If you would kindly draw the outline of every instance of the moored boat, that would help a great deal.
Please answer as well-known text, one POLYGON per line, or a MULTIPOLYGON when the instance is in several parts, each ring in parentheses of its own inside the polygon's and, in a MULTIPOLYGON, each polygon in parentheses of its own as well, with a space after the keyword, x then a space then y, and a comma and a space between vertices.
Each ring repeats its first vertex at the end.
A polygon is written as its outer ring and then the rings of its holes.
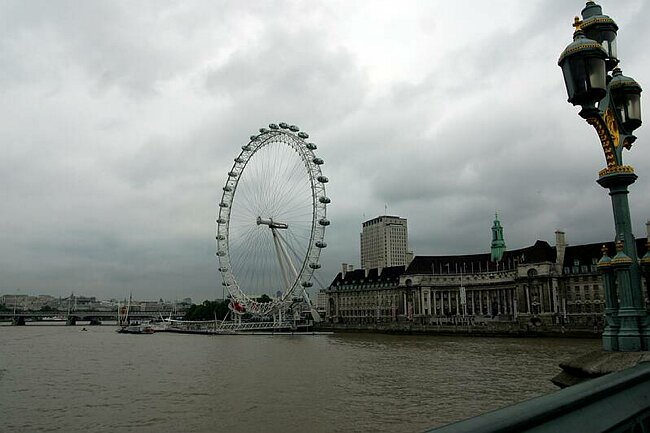
POLYGON ((155 331, 153 327, 148 324, 128 324, 130 325, 124 326, 117 330, 118 333, 139 334, 153 334, 155 331))

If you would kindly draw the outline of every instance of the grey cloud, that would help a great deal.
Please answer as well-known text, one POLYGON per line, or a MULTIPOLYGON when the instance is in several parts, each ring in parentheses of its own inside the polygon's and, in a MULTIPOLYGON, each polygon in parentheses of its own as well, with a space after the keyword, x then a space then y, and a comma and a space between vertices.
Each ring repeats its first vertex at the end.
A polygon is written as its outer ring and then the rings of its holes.
POLYGON ((362 101, 365 89, 362 74, 356 67, 350 55, 341 48, 331 48, 326 46, 318 31, 305 29, 298 30, 284 26, 270 26, 261 37, 258 45, 249 50, 235 52, 225 64, 207 74, 206 87, 215 97, 237 102, 237 106, 246 110, 238 114, 251 118, 259 111, 266 113, 274 112, 281 116, 293 114, 302 117, 308 113, 311 125, 317 126, 321 121, 335 122, 355 111, 362 101))
MULTIPOLYGON (((294 122, 310 133, 326 163, 331 221, 319 279, 327 284, 343 262, 358 263, 358 237, 361 221, 385 211, 408 218, 411 244, 418 254, 468 253, 488 250, 493 213, 499 210, 509 249, 530 245, 538 238, 551 241, 556 228, 566 229, 570 244, 610 239, 613 227, 608 194, 594 182, 603 160, 596 133, 568 105, 556 56, 571 39, 570 21, 581 5, 536 1, 527 6, 519 24, 504 30, 493 30, 452 52, 440 51, 439 64, 426 63, 420 83, 408 76, 381 89, 373 88, 361 57, 340 38, 337 19, 346 12, 321 3, 258 2, 254 3, 98 2, 42 2, 4 2, 0 9, 0 87, 0 139, 4 144, 0 165, 3 245, 0 249, 1 293, 18 289, 67 294, 68 290, 100 296, 121 296, 130 288, 139 297, 191 296, 200 299, 222 296, 213 256, 216 204, 232 160, 254 131, 270 122, 294 122)), ((642 18, 648 7, 645 3, 607 3, 604 9, 626 27, 619 44, 625 70, 643 85, 650 83, 648 62, 631 37, 649 39, 642 18)), ((647 126, 638 130, 638 143, 624 156, 640 175, 630 194, 636 236, 644 236, 643 222, 650 217, 650 159, 645 149, 650 138, 647 126)), ((405 7, 420 7, 424 16, 435 16, 442 4, 408 3, 405 7)), ((459 17, 456 39, 471 31, 459 17)), ((424 41, 405 41, 402 49, 411 49, 424 41)))

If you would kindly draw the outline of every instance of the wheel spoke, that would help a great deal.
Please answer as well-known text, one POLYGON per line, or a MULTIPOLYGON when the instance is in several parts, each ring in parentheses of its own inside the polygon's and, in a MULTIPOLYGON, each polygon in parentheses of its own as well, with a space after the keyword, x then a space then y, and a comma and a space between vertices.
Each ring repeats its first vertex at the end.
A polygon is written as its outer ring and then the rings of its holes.
POLYGON ((325 189, 320 180, 321 176, 320 166, 312 150, 302 138, 292 132, 275 129, 263 131, 243 149, 234 164, 224 191, 219 216, 217 241, 221 275, 233 299, 254 309, 269 312, 269 304, 259 305, 254 299, 265 294, 273 300, 272 309, 284 308, 294 296, 301 296, 303 289, 302 284, 311 280, 313 269, 308 264, 319 261, 320 247, 314 246, 323 242, 324 227, 317 227, 317 219, 326 216, 325 206, 316 195, 323 196, 325 189))

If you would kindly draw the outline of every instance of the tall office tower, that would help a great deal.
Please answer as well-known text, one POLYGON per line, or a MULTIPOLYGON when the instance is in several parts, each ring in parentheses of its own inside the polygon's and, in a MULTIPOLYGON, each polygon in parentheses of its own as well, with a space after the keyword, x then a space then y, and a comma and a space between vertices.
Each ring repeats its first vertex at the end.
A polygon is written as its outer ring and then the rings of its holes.
POLYGON ((396 216, 379 216, 370 220, 363 222, 360 236, 361 256, 361 267, 367 269, 406 265, 410 262, 412 255, 408 250, 408 239, 407 220, 396 216))

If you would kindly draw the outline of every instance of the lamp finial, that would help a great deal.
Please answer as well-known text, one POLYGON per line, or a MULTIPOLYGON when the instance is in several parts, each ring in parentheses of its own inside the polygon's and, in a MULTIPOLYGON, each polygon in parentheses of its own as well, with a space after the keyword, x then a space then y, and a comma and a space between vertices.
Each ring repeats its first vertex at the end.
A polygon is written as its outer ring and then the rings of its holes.
POLYGON ((575 16, 574 18, 574 22, 572 25, 575 29, 576 31, 581 30, 581 26, 583 22, 578 16, 575 16))

